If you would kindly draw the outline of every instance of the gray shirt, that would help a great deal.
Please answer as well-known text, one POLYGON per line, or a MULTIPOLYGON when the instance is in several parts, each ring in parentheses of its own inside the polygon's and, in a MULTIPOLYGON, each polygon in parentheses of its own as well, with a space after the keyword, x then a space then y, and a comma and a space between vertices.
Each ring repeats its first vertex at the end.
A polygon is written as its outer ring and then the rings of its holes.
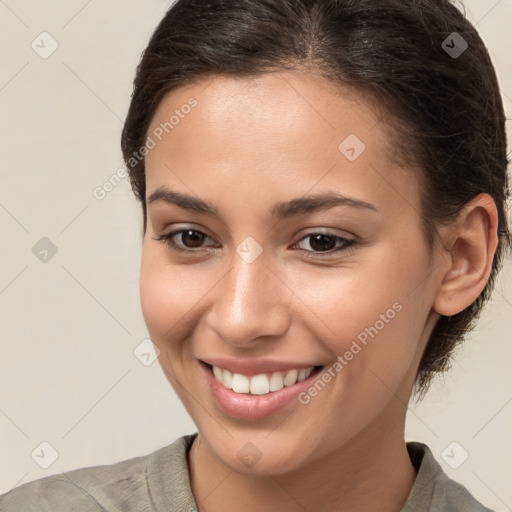
MULTIPOLYGON (((146 455, 128 459, 114 464, 85 467, 45 477, 19 486, 0 496, 0 512, 7 512, 194 512, 198 510, 191 490, 188 463, 188 453, 197 432, 179 438, 171 444, 146 455)), ((412 462, 418 473, 407 500, 400 512, 456 512, 493 512, 481 504, 460 484, 449 478, 435 459, 427 445, 417 442, 407 442, 407 449, 412 462)))

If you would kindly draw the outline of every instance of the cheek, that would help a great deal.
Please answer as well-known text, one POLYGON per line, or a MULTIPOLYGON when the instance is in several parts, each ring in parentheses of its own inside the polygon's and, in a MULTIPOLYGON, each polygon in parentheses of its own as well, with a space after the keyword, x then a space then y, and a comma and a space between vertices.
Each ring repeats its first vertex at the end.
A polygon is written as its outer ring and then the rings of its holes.
POLYGON ((184 340, 191 335, 199 323, 208 301, 208 291, 214 287, 216 279, 209 282, 205 273, 196 265, 181 265, 171 262, 171 258, 164 248, 145 242, 142 252, 140 275, 140 299, 143 316, 152 341, 161 349, 177 346, 173 341, 184 340))
POLYGON ((190 287, 184 286, 183 276, 180 272, 180 267, 172 266, 161 256, 161 252, 146 245, 143 249, 141 262, 140 277, 140 297, 142 313, 152 340, 160 347, 165 339, 174 335, 174 329, 179 328, 179 320, 184 317, 189 307, 193 294, 190 287))
POLYGON ((407 387, 403 387, 415 374, 424 345, 423 333, 429 310, 428 296, 411 294, 410 281, 404 271, 401 277, 387 294, 380 308, 376 308, 364 327, 362 334, 367 342, 362 352, 364 358, 363 362, 371 388, 376 393, 386 396, 396 393, 401 395, 400 388, 404 391, 403 399, 404 403, 408 400, 407 387))
MULTIPOLYGON (((344 357, 344 373, 348 379, 360 382, 361 376, 369 369, 394 387, 409 369, 420 348, 421 336, 430 307, 431 298, 426 287, 417 285, 427 274, 427 256, 419 249, 402 252, 388 243, 374 249, 372 257, 363 264, 342 269, 325 277, 319 283, 319 279, 301 279, 301 295, 316 315, 308 326, 319 325, 315 330, 318 337, 323 340, 333 354, 344 357)), ((367 377, 375 379, 370 371, 367 377)))

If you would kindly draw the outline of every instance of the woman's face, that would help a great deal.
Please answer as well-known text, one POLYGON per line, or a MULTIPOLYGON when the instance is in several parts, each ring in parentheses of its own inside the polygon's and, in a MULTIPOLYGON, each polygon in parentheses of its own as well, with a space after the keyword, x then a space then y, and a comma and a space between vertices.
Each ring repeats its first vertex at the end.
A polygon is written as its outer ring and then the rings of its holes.
MULTIPOLYGON (((142 310, 152 340, 160 351, 159 362, 213 455, 237 472, 280 474, 309 464, 334 451, 369 443, 384 443, 402 431, 406 407, 422 351, 436 319, 432 309, 437 285, 420 225, 418 181, 412 172, 392 163, 385 125, 362 98, 336 88, 317 75, 283 71, 244 81, 226 77, 198 81, 171 92, 161 102, 150 125, 146 170, 147 229, 143 241, 140 289, 142 310), (269 394, 239 394, 222 387, 223 406, 219 404, 209 386, 213 377, 202 361, 223 358, 253 362, 262 359, 287 363, 292 367, 325 366, 317 375, 269 394), (325 194, 349 197, 354 201, 328 202, 319 208, 325 194), (192 198, 175 205, 171 191, 192 198), (190 207, 200 201, 216 211, 190 207), (166 241, 155 238, 184 229, 166 241), (295 396, 292 401, 281 400, 277 394, 295 396)), ((240 372, 250 375, 274 369, 265 363, 259 370, 240 372)))

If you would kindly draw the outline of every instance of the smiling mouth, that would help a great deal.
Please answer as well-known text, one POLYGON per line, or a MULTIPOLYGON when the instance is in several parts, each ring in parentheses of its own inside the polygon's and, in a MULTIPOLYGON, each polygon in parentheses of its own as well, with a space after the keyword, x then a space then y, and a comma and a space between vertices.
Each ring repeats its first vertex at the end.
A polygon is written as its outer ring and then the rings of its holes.
POLYGON ((213 375, 216 380, 226 388, 231 390, 236 393, 255 395, 265 395, 279 391, 284 388, 292 386, 317 374, 325 367, 323 366, 312 366, 306 369, 294 369, 283 371, 262 373, 257 375, 250 376, 239 373, 233 373, 221 368, 202 362, 213 375))

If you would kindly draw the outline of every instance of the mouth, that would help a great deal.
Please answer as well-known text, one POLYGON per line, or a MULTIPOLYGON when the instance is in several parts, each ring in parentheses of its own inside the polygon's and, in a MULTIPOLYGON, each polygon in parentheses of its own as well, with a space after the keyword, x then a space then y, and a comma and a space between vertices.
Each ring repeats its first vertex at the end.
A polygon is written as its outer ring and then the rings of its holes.
POLYGON ((297 378, 292 382, 291 376, 286 385, 276 377, 277 384, 273 386, 274 391, 270 390, 268 376, 272 377, 273 374, 261 374, 250 377, 250 381, 248 384, 248 377, 240 374, 232 374, 233 378, 231 383, 229 381, 229 372, 227 382, 220 382, 215 374, 220 369, 214 370, 213 365, 200 361, 200 367, 211 396, 219 410, 230 416, 247 420, 259 420, 272 415, 288 407, 293 403, 297 405, 307 403, 300 400, 300 396, 305 393, 325 366, 312 366, 310 374, 301 380, 297 378), (251 383, 254 377, 256 384, 251 383), (229 388, 227 384, 231 384, 229 388))
POLYGON ((219 367, 215 367, 211 364, 201 361, 200 362, 220 384, 238 394, 253 395, 264 395, 277 392, 284 388, 293 386, 300 382, 310 379, 320 373, 325 366, 319 365, 312 366, 306 369, 289 370, 276 372, 268 372, 255 375, 247 375, 240 373, 233 373, 219 367))

